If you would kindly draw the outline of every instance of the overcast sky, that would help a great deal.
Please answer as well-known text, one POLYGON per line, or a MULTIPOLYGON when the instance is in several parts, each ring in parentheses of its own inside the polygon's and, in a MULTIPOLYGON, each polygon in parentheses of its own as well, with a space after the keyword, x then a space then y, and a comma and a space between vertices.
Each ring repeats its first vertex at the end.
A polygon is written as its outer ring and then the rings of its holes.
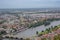
POLYGON ((60 7, 60 0, 0 0, 0 8, 43 8, 50 7, 48 8, 53 7, 60 7))

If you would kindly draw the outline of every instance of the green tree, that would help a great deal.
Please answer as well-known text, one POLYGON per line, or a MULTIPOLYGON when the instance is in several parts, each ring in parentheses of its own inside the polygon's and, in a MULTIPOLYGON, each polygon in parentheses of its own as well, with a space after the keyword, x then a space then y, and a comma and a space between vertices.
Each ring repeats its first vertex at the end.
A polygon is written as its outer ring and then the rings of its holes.
POLYGON ((42 40, 48 40, 46 38, 42 38, 42 40))
POLYGON ((60 34, 59 34, 55 36, 54 35, 54 40, 60 40, 60 34))
POLYGON ((36 31, 37 36, 38 35, 38 31, 36 31))
POLYGON ((30 38, 26 38, 25 40, 30 40, 30 38))

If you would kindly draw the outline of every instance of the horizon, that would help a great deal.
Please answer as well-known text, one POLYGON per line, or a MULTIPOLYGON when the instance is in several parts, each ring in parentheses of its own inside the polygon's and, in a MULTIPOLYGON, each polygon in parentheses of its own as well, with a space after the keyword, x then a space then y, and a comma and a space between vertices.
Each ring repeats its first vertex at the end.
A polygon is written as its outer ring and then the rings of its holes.
POLYGON ((46 8, 0 8, 1 9, 60 9, 60 7, 54 7, 56 8, 50 7, 46 8))

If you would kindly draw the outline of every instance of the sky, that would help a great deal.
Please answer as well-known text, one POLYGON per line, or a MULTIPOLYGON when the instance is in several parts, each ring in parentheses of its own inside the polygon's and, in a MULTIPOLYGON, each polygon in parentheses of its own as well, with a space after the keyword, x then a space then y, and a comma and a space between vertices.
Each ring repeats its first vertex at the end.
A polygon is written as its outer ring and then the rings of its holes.
POLYGON ((56 8, 60 7, 60 0, 0 0, 0 8, 53 8, 58 7, 56 8))

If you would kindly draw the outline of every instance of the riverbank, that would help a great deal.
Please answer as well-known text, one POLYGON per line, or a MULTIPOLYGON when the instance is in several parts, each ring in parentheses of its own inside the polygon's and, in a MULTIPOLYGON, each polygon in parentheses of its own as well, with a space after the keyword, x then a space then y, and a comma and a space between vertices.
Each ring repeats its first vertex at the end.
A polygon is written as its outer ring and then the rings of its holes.
POLYGON ((56 39, 60 40, 60 25, 56 26, 55 26, 50 33, 46 34, 44 34, 41 36, 35 37, 35 39, 46 40, 58 40, 56 39))
POLYGON ((51 32, 46 34, 44 34, 41 36, 35 36, 24 38, 15 37, 11 36, 10 37, 8 36, 3 37, 4 40, 10 40, 8 39, 13 40, 21 40, 19 39, 25 40, 30 39, 28 40, 33 40, 34 38, 34 40, 39 38, 40 40, 45 39, 47 40, 49 36, 50 38, 50 39, 55 38, 55 36, 59 35, 60 33, 60 25, 56 25, 58 26, 54 26, 54 28, 52 28, 51 32), (51 38, 51 37, 52 37, 53 38, 51 38))

